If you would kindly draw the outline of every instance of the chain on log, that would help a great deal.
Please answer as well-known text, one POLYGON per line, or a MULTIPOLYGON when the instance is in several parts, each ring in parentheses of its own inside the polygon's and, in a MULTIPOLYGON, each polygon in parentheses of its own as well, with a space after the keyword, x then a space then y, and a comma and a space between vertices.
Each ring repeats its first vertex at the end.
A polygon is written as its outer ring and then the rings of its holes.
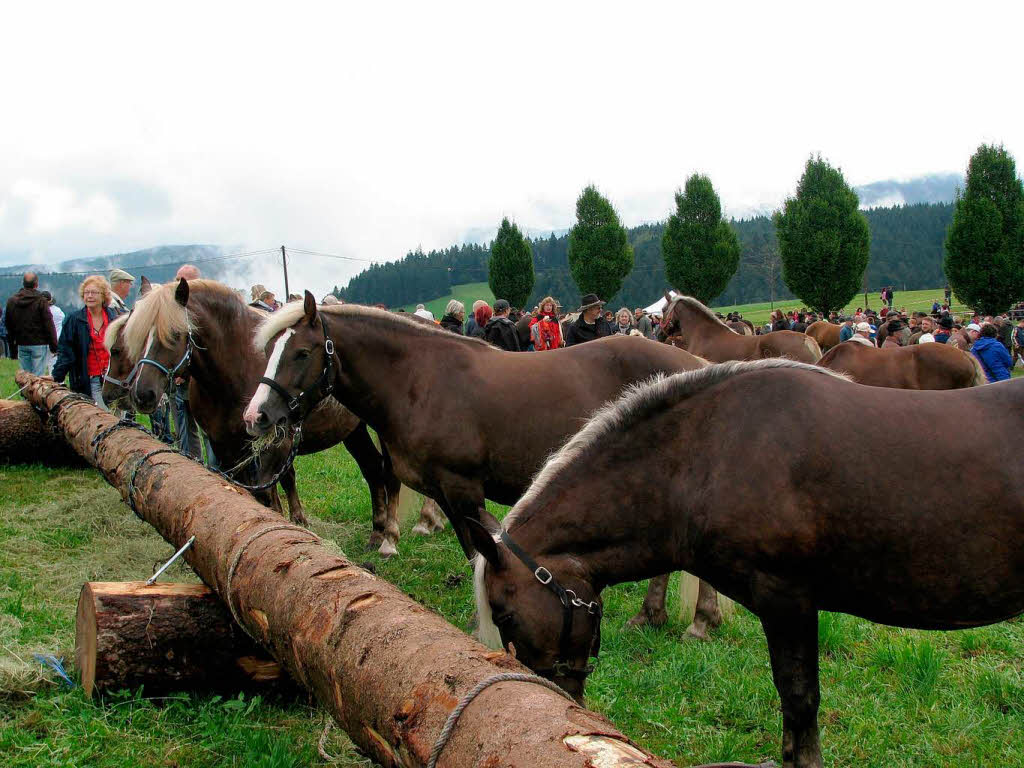
MULTIPOLYGON (((358 746, 383 766, 424 767, 448 716, 465 693, 496 673, 530 671, 506 654, 489 650, 386 582, 361 569, 329 549, 312 533, 287 524, 248 495, 186 458, 170 453, 154 453, 162 444, 135 430, 115 430, 93 450, 92 437, 116 422, 115 418, 81 399, 69 398, 67 389, 20 372, 18 380, 30 402, 50 410, 72 447, 96 466, 145 521, 177 548, 195 534, 197 542, 183 556, 196 573, 226 602, 244 629, 284 666, 292 678, 310 690, 358 746)), ((437 765, 539 768, 600 766, 671 766, 631 742, 603 717, 584 709, 538 684, 508 681, 489 686, 465 709, 437 765)))

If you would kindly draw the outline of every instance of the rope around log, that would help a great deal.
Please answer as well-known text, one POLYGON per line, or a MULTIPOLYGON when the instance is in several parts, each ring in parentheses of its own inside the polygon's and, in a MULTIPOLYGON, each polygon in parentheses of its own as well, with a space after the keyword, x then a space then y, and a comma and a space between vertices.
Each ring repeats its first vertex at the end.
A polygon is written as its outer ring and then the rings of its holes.
POLYGON ((261 529, 250 536, 235 554, 228 571, 225 583, 225 592, 224 599, 235 621, 249 637, 258 643, 262 643, 261 639, 253 636, 244 625, 237 613, 232 596, 232 581, 237 567, 243 555, 250 544, 258 538, 268 533, 281 530, 293 530, 313 536, 315 542, 320 540, 318 536, 305 528, 289 524, 277 524, 261 529))
POLYGON ((432 749, 426 768, 435 768, 441 753, 448 742, 457 723, 463 712, 480 693, 493 684, 510 681, 534 683, 560 694, 574 704, 576 703, 569 694, 552 681, 533 674, 517 673, 500 673, 485 679, 479 683, 463 697, 449 715, 432 749))

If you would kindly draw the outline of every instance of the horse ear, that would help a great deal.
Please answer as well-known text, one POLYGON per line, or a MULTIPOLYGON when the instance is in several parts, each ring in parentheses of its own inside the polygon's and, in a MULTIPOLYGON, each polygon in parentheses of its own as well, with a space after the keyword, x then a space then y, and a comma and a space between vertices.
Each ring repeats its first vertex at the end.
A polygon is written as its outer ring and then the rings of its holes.
POLYGON ((140 281, 140 287, 139 296, 142 297, 146 296, 152 289, 152 283, 143 275, 140 281))
POLYGON ((179 281, 178 285, 175 291, 175 300, 183 307, 187 306, 189 295, 189 289, 188 282, 183 276, 179 281))
POLYGON ((306 289, 304 297, 304 306, 303 304, 306 319, 311 325, 315 322, 317 314, 317 307, 315 297, 306 289))
POLYGON ((485 510, 481 508, 479 513, 480 519, 469 517, 465 518, 465 526, 472 542, 479 554, 497 571, 503 570, 506 565, 505 555, 501 546, 495 537, 500 529, 500 525, 496 519, 485 510))
POLYGON ((671 292, 668 288, 667 288, 664 293, 664 297, 667 303, 672 301, 671 292))

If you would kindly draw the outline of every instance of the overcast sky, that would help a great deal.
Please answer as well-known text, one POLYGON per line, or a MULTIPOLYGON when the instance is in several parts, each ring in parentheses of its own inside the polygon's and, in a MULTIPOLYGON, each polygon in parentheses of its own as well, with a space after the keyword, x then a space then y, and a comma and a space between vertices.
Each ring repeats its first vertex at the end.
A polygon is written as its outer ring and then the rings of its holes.
MULTIPOLYGON (((571 226, 575 200, 584 185, 594 183, 612 200, 627 224, 664 219, 673 207, 672 192, 694 171, 710 174, 728 215, 770 209, 792 192, 809 154, 820 152, 854 184, 963 169, 979 142, 1001 142, 1024 163, 1024 109, 1020 95, 1021 3, 893 3, 851 4, 707 3, 696 10, 683 3, 273 3, 262 9, 257 3, 19 3, 6 8, 0 34, 3 113, 0 136, 0 263, 49 262, 166 244, 211 243, 246 249, 287 245, 372 260, 394 260, 415 247, 443 247, 508 215, 526 228, 571 226)), ((342 284, 365 263, 310 259, 293 265, 293 284, 342 284)))

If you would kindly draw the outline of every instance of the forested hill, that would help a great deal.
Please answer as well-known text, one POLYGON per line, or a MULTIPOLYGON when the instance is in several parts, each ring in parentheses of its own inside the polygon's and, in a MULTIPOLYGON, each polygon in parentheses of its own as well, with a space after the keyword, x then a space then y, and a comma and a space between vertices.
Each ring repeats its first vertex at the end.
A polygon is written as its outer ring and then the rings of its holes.
MULTIPOLYGON (((888 284, 907 290, 930 288, 946 284, 942 267, 944 234, 951 221, 953 206, 949 203, 932 203, 865 210, 871 233, 871 254, 866 276, 867 289, 874 290, 888 284)), ((469 243, 439 251, 409 253, 402 261, 375 265, 352 279, 346 288, 335 292, 350 302, 396 306, 423 301, 448 294, 453 285, 487 280, 488 247, 469 243)), ((770 300, 773 282, 775 298, 793 298, 782 281, 773 223, 768 216, 731 221, 743 247, 739 269, 726 289, 712 304, 727 305, 770 300)), ((610 298, 611 305, 646 306, 661 296, 666 286, 661 248, 664 223, 637 226, 626 231, 635 253, 635 265, 618 296, 610 298)), ((532 306, 546 295, 554 295, 566 307, 578 305, 579 293, 570 277, 567 259, 568 235, 532 240, 536 282, 528 304, 532 306)))

